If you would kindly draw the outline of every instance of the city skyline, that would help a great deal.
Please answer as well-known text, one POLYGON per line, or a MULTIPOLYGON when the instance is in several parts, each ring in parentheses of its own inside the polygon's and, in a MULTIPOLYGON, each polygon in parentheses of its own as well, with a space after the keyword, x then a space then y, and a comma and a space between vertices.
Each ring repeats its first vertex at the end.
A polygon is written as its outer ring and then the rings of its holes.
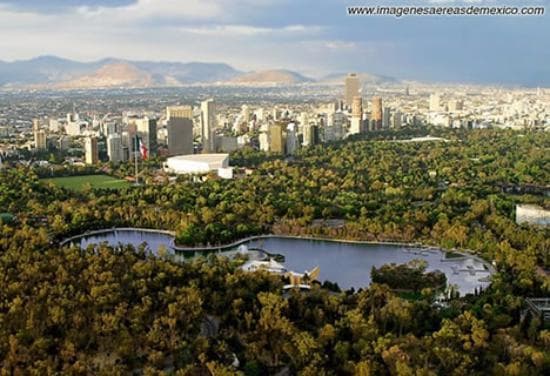
MULTIPOLYGON (((183 3, 170 0, 121 0, 113 1, 85 0, 71 1, 55 0, 45 5, 37 1, 18 2, 11 0, 0 0, 0 31, 4 36, 0 42, 3 52, 0 60, 9 61, 27 59, 43 55, 54 55, 79 61, 91 61, 108 57, 139 60, 224 62, 246 71, 283 68, 318 77, 331 73, 356 71, 388 75, 404 79, 440 82, 496 83, 531 86, 550 86, 550 69, 544 62, 550 58, 550 51, 542 47, 550 30, 547 16, 411 17, 396 18, 391 16, 351 17, 346 14, 346 6, 357 5, 352 2, 333 0, 320 3, 307 0, 302 2, 264 0, 260 1, 240 0, 187 1, 183 3)), ((415 0, 406 5, 496 5, 496 1, 445 1, 415 0)), ((545 5, 545 1, 511 1, 507 5, 545 5)), ((375 4, 396 5, 392 0, 368 2, 375 4)))

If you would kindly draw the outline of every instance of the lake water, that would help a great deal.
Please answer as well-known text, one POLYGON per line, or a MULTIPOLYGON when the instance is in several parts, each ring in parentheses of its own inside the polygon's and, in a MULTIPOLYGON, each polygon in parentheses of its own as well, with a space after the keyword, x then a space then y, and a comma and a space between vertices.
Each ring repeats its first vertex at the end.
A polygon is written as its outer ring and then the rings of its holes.
MULTIPOLYGON (((475 288, 487 287, 490 283, 479 280, 488 278, 490 273, 483 263, 472 257, 447 258, 444 252, 434 249, 430 250, 414 249, 393 245, 382 245, 360 244, 314 240, 273 237, 268 237, 247 242, 248 247, 261 247, 271 253, 281 254, 285 256, 284 266, 288 269, 300 273, 318 266, 320 267, 320 280, 336 282, 342 289, 367 287, 370 283, 370 273, 373 266, 378 267, 388 263, 405 263, 415 259, 425 259, 428 263, 428 270, 440 270, 446 274, 448 282, 457 286, 461 294, 473 292, 475 288)), ((121 244, 132 244, 136 247, 145 242, 150 249, 156 253, 160 246, 170 249, 174 246, 173 236, 166 234, 140 231, 136 230, 117 230, 99 234, 84 236, 75 242, 80 242, 80 247, 86 247, 90 244, 106 242, 114 246, 121 244)))

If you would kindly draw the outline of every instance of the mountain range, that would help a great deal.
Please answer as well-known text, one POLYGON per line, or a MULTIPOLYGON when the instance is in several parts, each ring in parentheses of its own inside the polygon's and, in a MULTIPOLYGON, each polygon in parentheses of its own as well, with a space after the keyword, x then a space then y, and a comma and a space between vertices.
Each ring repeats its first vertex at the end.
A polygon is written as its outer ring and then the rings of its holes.
MULTIPOLYGON (((247 72, 240 71, 225 63, 214 63, 192 62, 188 63, 170 62, 137 61, 109 58, 91 62, 80 62, 53 56, 42 56, 33 59, 10 62, 0 61, 0 88, 63 89, 92 88, 132 88, 180 86, 196 84, 261 85, 290 85, 316 82, 330 84, 338 84, 343 82, 344 74, 333 74, 317 80, 303 75, 297 72, 282 69, 247 72)), ((365 83, 379 84, 398 81, 394 78, 369 74, 359 74, 365 83)))

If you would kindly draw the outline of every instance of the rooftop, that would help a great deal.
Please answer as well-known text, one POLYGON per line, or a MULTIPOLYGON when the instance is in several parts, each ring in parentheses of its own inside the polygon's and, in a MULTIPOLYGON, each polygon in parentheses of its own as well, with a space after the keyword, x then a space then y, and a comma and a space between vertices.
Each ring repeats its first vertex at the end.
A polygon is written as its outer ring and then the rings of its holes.
POLYGON ((217 153, 213 154, 196 154, 182 155, 170 157, 169 156, 168 160, 175 160, 188 161, 201 162, 210 163, 219 162, 229 157, 229 154, 223 153, 217 153))

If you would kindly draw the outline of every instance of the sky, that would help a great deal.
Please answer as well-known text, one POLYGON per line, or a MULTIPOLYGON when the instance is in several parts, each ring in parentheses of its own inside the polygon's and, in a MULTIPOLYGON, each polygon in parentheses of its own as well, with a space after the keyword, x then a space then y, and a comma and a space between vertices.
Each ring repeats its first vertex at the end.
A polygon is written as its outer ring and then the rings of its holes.
POLYGON ((285 68, 316 77, 331 73, 355 71, 380 74, 414 80, 512 84, 550 87, 550 0, 288 0, 0 0, 0 60, 9 61, 27 59, 42 55, 54 55, 81 61, 90 61, 108 57, 139 60, 224 62, 244 71, 285 68), (346 6, 370 6, 377 5, 466 5, 546 5, 546 15, 540 16, 414 16, 397 18, 390 16, 347 16, 346 6))

